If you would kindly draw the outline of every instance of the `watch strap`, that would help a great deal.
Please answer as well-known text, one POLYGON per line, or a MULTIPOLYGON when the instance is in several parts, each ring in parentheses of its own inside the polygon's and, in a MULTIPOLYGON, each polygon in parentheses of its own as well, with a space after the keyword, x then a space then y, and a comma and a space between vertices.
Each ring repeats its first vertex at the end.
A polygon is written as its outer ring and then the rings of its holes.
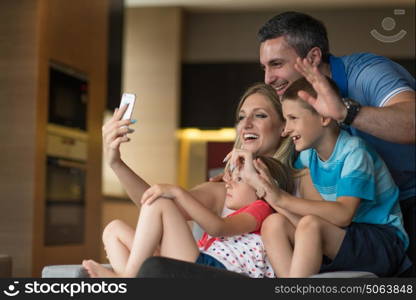
POLYGON ((342 98, 342 100, 347 110, 347 114, 345 118, 341 123, 341 125, 346 126, 350 126, 358 114, 361 108, 361 104, 351 99, 346 98, 342 98))

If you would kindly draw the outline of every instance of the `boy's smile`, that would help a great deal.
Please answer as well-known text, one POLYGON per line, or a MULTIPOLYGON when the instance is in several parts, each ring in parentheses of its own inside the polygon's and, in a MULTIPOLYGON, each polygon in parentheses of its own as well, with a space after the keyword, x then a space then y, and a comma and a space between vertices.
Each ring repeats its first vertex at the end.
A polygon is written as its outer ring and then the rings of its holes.
POLYGON ((295 136, 291 136, 293 143, 296 144, 300 138, 300 135, 293 135, 295 136))
POLYGON ((283 112, 286 122, 285 133, 289 135, 293 142, 297 151, 302 151, 310 148, 314 148, 318 144, 322 134, 322 130, 321 117, 317 114, 316 114, 302 106, 302 104, 298 101, 286 100, 282 102, 283 112))

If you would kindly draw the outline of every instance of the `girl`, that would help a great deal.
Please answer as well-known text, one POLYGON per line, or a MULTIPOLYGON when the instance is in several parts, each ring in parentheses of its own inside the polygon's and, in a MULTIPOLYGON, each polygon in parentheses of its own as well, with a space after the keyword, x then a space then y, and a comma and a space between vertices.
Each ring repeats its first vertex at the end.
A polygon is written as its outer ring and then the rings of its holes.
MULTIPOLYGON (((251 186, 239 176, 239 170, 235 169, 230 180, 226 185, 226 191, 225 203, 226 207, 236 211, 224 218, 219 217, 201 204, 187 191, 177 186, 169 185, 154 185, 145 192, 141 200, 142 207, 129 257, 120 260, 127 261, 125 265, 113 266, 115 271, 110 271, 93 260, 87 260, 82 263, 91 277, 135 277, 145 259, 149 258, 160 244, 160 255, 189 262, 194 262, 245 274, 251 277, 274 277, 274 273, 266 256, 259 233, 263 220, 273 212, 270 206, 258 196, 261 191, 257 191, 255 186, 251 186), (183 208, 187 214, 203 228, 206 232, 197 245, 190 229, 179 207, 183 208)), ((291 193, 293 189, 293 181, 289 170, 279 161, 269 157, 260 157, 261 161, 266 165, 269 173, 279 187, 291 193)), ((122 231, 114 235, 113 243, 118 243, 117 248, 112 245, 105 245, 108 252, 112 249, 121 249, 127 246, 123 244, 122 231)), ((121 256, 125 255, 126 251, 120 251, 116 253, 108 253, 109 257, 121 256)), ((254 170, 253 159, 247 159, 245 163, 250 165, 245 167, 254 170)))

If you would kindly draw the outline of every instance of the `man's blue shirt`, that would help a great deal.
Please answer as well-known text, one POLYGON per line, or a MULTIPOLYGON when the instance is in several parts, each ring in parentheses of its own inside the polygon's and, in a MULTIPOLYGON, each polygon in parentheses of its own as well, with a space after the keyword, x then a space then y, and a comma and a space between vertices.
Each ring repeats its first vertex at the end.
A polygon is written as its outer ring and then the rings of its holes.
MULTIPOLYGON (((360 53, 341 57, 330 56, 330 62, 332 78, 337 84, 341 91, 342 96, 353 99, 364 106, 382 107, 393 97, 399 93, 408 90, 415 91, 415 79, 400 65, 384 57, 368 53, 360 53)), ((416 158, 415 145, 408 145, 393 143, 383 140, 351 127, 350 130, 351 134, 359 136, 365 139, 380 155, 387 165, 394 179, 400 190, 400 194, 399 199, 405 199, 416 196, 416 158)))

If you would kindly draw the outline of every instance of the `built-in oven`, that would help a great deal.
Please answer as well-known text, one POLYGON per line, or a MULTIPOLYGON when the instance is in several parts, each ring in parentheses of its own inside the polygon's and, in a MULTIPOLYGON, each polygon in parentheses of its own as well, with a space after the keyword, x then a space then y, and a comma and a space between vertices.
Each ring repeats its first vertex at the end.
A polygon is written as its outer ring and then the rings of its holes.
POLYGON ((88 142, 87 123, 88 89, 88 79, 86 73, 55 61, 51 61, 49 71, 49 92, 46 160, 45 187, 45 216, 44 245, 49 246, 72 244, 84 244, 86 200, 86 167, 88 142))
POLYGON ((77 161, 55 157, 47 156, 46 189, 45 230, 45 245, 50 246, 54 245, 75 244, 82 244, 84 240, 85 210, 85 192, 86 172, 85 163, 77 161))
POLYGON ((48 124, 47 131, 47 144, 45 192, 45 229, 44 244, 47 246, 53 246, 69 244, 84 244, 86 200, 86 179, 87 172, 86 168, 87 156, 87 133, 82 131, 61 126, 54 124, 48 124))

